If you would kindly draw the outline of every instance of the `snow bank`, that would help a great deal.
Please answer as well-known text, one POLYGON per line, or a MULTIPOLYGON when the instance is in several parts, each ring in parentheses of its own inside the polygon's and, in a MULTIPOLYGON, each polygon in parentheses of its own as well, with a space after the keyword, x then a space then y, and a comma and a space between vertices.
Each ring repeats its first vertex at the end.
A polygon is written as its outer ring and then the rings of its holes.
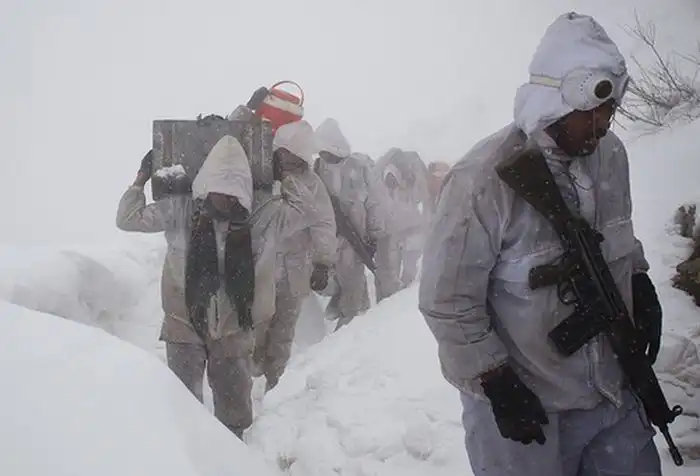
MULTIPOLYGON (((144 349, 163 351, 163 345, 158 340, 163 315, 161 307, 160 292, 161 271, 166 249, 163 234, 149 235, 129 234, 120 241, 89 247, 54 247, 26 248, 15 246, 0 246, 0 299, 31 309, 51 314, 100 328, 144 349)), ((322 340, 326 333, 323 307, 316 296, 310 296, 303 304, 293 351, 305 348, 322 340)))
POLYGON ((115 243, 89 247, 49 247, 21 248, 17 246, 0 246, 0 261, 3 265, 0 271, 0 298, 21 306, 98 327, 108 332, 149 350, 156 344, 162 316, 160 301, 159 280, 165 252, 165 244, 162 236, 131 235, 115 243))
POLYGON ((673 224, 673 216, 679 206, 687 202, 700 202, 700 192, 697 185, 700 180, 700 143, 697 139, 700 134, 700 120, 690 124, 678 124, 674 129, 628 141, 635 233, 642 242, 650 265, 650 273, 657 287, 665 309, 664 323, 666 332, 687 336, 700 334, 700 311, 694 304, 691 297, 673 288, 670 279, 675 273, 675 267, 689 256, 691 249, 691 241, 680 236, 678 227, 673 224))
POLYGON ((700 133, 700 120, 690 124, 677 124, 673 129, 654 135, 640 138, 629 145, 636 234, 643 242, 647 258, 651 267, 650 273, 657 287, 664 310, 664 345, 656 367, 666 385, 668 397, 684 407, 686 417, 673 426, 680 443, 700 461, 700 360, 698 348, 700 344, 700 311, 690 296, 672 287, 670 279, 675 273, 675 267, 689 256, 692 244, 690 240, 679 235, 679 228, 672 223, 675 210, 683 203, 700 201, 697 184, 700 179, 700 142, 696 139, 700 133))
POLYGON ((460 421, 461 409, 457 392, 443 380, 438 363, 436 345, 416 307, 416 289, 410 288, 381 303, 363 316, 294 359, 278 387, 267 395, 252 430, 247 437, 248 443, 261 449, 270 461, 275 461, 292 475, 363 474, 442 475, 469 474, 460 421))
POLYGON ((115 475, 222 476, 251 475, 270 476, 279 474, 235 437, 208 412, 158 359, 99 330, 0 301, 0 346, 4 350, 0 365, 5 390, 0 396, 0 418, 4 437, 0 446, 0 474, 19 476, 104 476, 115 475))
MULTIPOLYGON (((266 396, 247 441, 250 445, 261 449, 268 460, 288 469, 291 476, 328 474, 437 475, 471 474, 463 443, 464 434, 461 425, 461 408, 457 393, 441 376, 435 342, 416 306, 417 290, 414 286, 381 303, 365 315, 293 360, 278 387, 266 396)), ((700 367, 697 362, 697 348, 688 338, 666 337, 660 360, 663 381, 670 401, 684 405, 687 413, 672 426, 674 434, 687 456, 697 455, 698 415, 700 367)), ((659 438, 658 443, 668 474, 693 475, 693 461, 679 471, 675 469, 666 452, 663 440, 659 438)))

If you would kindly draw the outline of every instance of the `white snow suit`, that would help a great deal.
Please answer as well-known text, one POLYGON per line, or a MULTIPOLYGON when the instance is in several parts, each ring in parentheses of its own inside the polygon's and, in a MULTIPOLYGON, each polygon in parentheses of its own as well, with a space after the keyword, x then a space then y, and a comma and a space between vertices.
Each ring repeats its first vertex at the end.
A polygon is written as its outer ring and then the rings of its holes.
MULTIPOLYGON (((533 291, 528 285, 528 273, 534 266, 550 263, 562 254, 562 246, 550 223, 501 181, 493 168, 524 147, 526 139, 539 145, 564 195, 573 190, 580 199, 580 214, 605 237, 601 248, 626 305, 632 311, 632 274, 648 269, 640 242, 635 238, 631 216, 629 168, 625 147, 615 134, 609 132, 590 156, 568 158, 545 133, 545 128, 573 111, 557 88, 527 83, 516 94, 515 123, 480 142, 447 174, 425 250, 420 288, 420 308, 438 342, 440 362, 446 379, 462 392, 467 449, 475 476, 527 476, 660 475, 659 460, 652 438, 654 433, 637 401, 625 387, 621 369, 605 337, 599 334, 571 357, 561 356, 548 341, 548 333, 573 310, 561 302, 554 286, 533 291), (549 424, 543 427, 547 440, 544 445, 526 445, 502 438, 480 384, 479 377, 507 361, 530 390, 537 395, 548 414, 549 424)), ((530 65, 530 74, 559 78, 578 68, 601 69, 614 72, 625 65, 623 57, 599 24, 589 16, 566 14, 558 18, 547 30, 530 65)))
MULTIPOLYGON (((204 343, 192 326, 185 302, 185 262, 191 229, 193 198, 189 196, 167 196, 147 206, 142 187, 130 187, 120 200, 116 221, 119 228, 126 231, 154 233, 165 232, 168 249, 163 269, 161 293, 165 316, 160 337, 166 342, 169 366, 190 390, 201 400, 203 375, 206 363, 209 380, 214 396, 216 417, 238 435, 252 423, 250 361, 253 348, 253 334, 239 328, 238 318, 225 293, 220 292, 212 298, 216 303, 214 315, 210 315, 208 340, 204 343)), ((282 182, 282 197, 276 197, 256 206, 250 217, 255 263, 255 298, 252 312, 254 323, 265 322, 274 314, 275 278, 278 251, 283 240, 307 227, 307 221, 315 222, 315 210, 310 207, 310 191, 296 178, 290 177, 282 182)), ((253 200, 252 180, 247 159, 241 146, 235 138, 226 135, 213 147, 193 184, 193 196, 203 198, 211 191, 236 196, 244 207, 251 208, 253 200)), ((217 251, 221 260, 226 231, 226 226, 216 226, 217 251)))
POLYGON ((268 388, 274 386, 282 374, 289 359, 294 338, 296 325, 303 301, 311 292, 310 283, 311 275, 315 264, 325 265, 329 268, 334 264, 337 250, 336 230, 334 213, 325 187, 318 176, 311 169, 314 151, 313 130, 306 121, 299 121, 280 127, 275 136, 273 150, 284 148, 305 161, 308 167, 302 171, 294 173, 295 179, 301 182, 309 191, 307 206, 315 208, 315 219, 306 222, 307 226, 287 238, 280 247, 280 258, 276 290, 275 312, 271 319, 256 327, 256 345, 254 357, 256 368, 267 377, 268 388))
MULTIPOLYGON (((319 150, 330 153, 339 160, 332 162, 319 157, 317 164, 317 173, 328 189, 329 193, 337 197, 343 210, 347 215, 360 236, 367 242, 378 243, 380 239, 388 235, 386 216, 386 196, 381 185, 374 176, 367 161, 351 156, 350 146, 334 119, 327 119, 315 131, 316 144, 319 150)), ((370 305, 364 266, 353 249, 344 237, 338 236, 338 252, 333 274, 337 290, 332 297, 328 311, 331 316, 339 318, 339 326, 346 324, 354 317, 366 311, 370 305)))

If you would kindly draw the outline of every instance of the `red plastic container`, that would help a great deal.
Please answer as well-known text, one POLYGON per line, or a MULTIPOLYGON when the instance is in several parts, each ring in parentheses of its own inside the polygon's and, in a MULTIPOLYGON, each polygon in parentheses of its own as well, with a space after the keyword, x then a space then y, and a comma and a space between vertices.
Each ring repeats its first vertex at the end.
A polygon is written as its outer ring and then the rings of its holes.
POLYGON ((301 120, 304 114, 303 104, 304 102, 304 93, 301 87, 296 83, 292 81, 282 81, 275 84, 269 88, 269 93, 263 102, 258 108, 256 114, 271 122, 272 126, 275 130, 282 125, 301 120), (278 88, 285 84, 290 84, 295 86, 299 91, 299 96, 278 88))

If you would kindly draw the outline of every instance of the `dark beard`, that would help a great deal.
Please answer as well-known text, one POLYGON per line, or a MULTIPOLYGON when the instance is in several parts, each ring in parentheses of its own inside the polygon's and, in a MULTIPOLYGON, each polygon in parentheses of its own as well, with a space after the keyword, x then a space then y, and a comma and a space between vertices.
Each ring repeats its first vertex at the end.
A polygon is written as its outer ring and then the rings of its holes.
POLYGON ((199 337, 206 343, 208 335, 208 325, 207 312, 212 297, 219 289, 223 281, 225 291, 238 316, 239 326, 246 331, 252 329, 252 306, 254 297, 255 269, 252 247, 252 239, 249 225, 237 226, 229 231, 226 238, 224 268, 223 276, 219 270, 216 240, 213 219, 204 212, 201 202, 193 215, 193 225, 186 258, 185 281, 185 298, 190 320, 199 337))

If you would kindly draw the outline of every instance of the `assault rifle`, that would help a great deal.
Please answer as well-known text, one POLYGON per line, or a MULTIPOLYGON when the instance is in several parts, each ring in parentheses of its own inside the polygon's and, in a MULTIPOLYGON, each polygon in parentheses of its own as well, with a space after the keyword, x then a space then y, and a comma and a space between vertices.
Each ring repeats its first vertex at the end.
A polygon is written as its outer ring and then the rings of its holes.
MULTIPOLYGON (((362 238, 350 220, 347 214, 343 211, 340 200, 334 195, 328 186, 324 182, 334 211, 337 233, 337 235, 345 238, 363 263, 371 272, 376 274, 377 265, 374 260, 374 254, 368 245, 362 238)), ((319 162, 317 159, 314 170, 320 178, 319 169, 319 162)))
POLYGON ((664 436, 675 464, 681 467, 683 459, 669 432, 669 426, 684 410, 679 406, 670 407, 645 352, 645 343, 632 320, 603 255, 600 244, 604 241, 603 235, 591 227, 586 220, 570 211, 565 202, 543 155, 537 150, 528 150, 510 158, 496 168, 500 178, 522 198, 547 219, 561 240, 564 250, 563 255, 553 264, 535 267, 529 271, 529 284, 532 290, 556 284, 561 302, 574 306, 574 312, 551 331, 548 336, 559 352, 565 356, 571 356, 591 339, 601 333, 606 336, 633 391, 640 399, 650 421, 664 436))

